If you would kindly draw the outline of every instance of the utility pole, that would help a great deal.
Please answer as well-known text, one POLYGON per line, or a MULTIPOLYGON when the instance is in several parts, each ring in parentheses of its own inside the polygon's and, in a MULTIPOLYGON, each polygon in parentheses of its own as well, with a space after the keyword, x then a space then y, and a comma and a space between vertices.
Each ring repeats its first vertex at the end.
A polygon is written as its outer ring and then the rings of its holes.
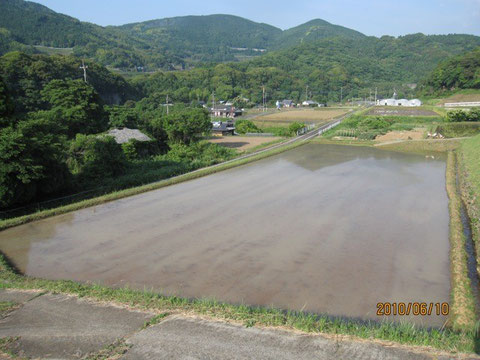
POLYGON ((87 72, 88 66, 85 65, 84 60, 82 60, 82 66, 78 67, 83 70, 84 74, 84 82, 87 83, 87 72))
POLYGON ((166 105, 167 111, 167 115, 169 115, 169 97, 167 93, 166 100, 166 105))
POLYGON ((343 104, 343 87, 341 87, 341 102, 339 103, 343 104))
POLYGON ((369 102, 371 102, 372 93, 371 89, 369 89, 370 93, 369 91, 369 102))
POLYGON ((377 102, 377 86, 375 89, 375 106, 377 102))
POLYGON ((263 112, 265 112, 266 102, 265 87, 263 84, 262 89, 262 100, 263 112))
POLYGON ((305 101, 308 101, 308 87, 310 86, 306 85, 306 97, 305 101))
POLYGON ((212 120, 215 116, 215 93, 213 90, 212 95, 213 100, 212 115, 212 120))

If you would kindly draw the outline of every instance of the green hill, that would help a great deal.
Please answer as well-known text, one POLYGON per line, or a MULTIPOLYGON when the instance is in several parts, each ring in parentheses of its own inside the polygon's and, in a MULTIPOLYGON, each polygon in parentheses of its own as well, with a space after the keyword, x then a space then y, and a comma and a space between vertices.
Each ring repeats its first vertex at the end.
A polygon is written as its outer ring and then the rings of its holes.
MULTIPOLYGON (((147 44, 138 39, 131 38, 124 33, 113 28, 106 28, 92 24, 83 22, 71 17, 57 13, 42 5, 36 3, 20 0, 1 0, 0 5, 0 27, 8 31, 13 41, 27 45, 38 45, 59 48, 73 48, 75 55, 91 58, 104 65, 122 68, 133 68, 139 66, 148 66, 167 69, 172 68, 172 63, 180 63, 181 61, 167 53, 156 52, 147 44)), ((1 54, 5 53, 7 49, 3 48, 1 54)))
MULTIPOLYGON (((417 83, 440 62, 480 46, 480 37, 469 35, 431 35, 416 34, 398 37, 384 36, 380 38, 366 36, 356 31, 318 19, 284 31, 272 26, 229 15, 188 16, 154 20, 120 26, 103 27, 81 21, 55 12, 42 5, 22 0, 1 0, 0 5, 0 55, 15 50, 30 53, 38 52, 68 54, 93 60, 99 64, 124 71, 146 70, 150 71, 182 69, 198 67, 209 70, 219 63, 234 62, 240 58, 251 60, 228 66, 241 73, 260 68, 270 68, 293 80, 272 86, 282 94, 290 96, 303 91, 299 88, 308 85, 316 97, 334 99, 340 87, 345 87, 345 96, 364 96, 377 87, 387 95, 396 87, 401 91, 410 91, 406 84, 417 83), (290 88, 286 84, 297 84, 290 88)), ((243 85, 234 89, 233 94, 243 92, 251 85, 243 85)), ((204 89, 216 84, 204 83, 204 89)), ((191 85, 179 88, 198 87, 191 85)))
POLYGON ((480 47, 474 50, 452 58, 439 64, 424 81, 422 85, 423 89, 421 90, 426 94, 438 94, 465 89, 480 89, 480 47))
POLYGON ((285 48, 300 44, 301 43, 306 43, 327 38, 331 38, 341 36, 350 39, 362 39, 366 37, 365 35, 354 30, 337 25, 334 25, 324 20, 319 19, 315 19, 306 23, 282 32, 281 36, 279 36, 271 47, 277 49, 285 48))
POLYGON ((215 61, 234 60, 232 54, 242 51, 248 51, 252 49, 266 49, 282 34, 281 30, 270 25, 258 23, 236 16, 220 15, 196 16, 189 16, 169 18, 124 25, 118 28, 148 43, 167 48, 184 58, 188 58, 196 60, 215 61))

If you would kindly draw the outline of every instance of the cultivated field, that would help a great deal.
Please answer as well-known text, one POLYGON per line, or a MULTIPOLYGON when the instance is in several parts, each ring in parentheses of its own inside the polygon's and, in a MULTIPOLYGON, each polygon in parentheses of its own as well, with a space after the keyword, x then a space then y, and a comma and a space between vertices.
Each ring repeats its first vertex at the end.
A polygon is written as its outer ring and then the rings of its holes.
POLYGON ((282 138, 278 137, 257 137, 235 136, 227 136, 225 137, 216 137, 208 140, 209 142, 217 144, 228 148, 232 148, 238 151, 244 151, 249 150, 258 146, 277 141, 282 138))
POLYGON ((442 99, 436 104, 440 105, 444 105, 446 103, 467 102, 476 102, 480 101, 480 90, 478 93, 474 93, 462 94, 463 93, 453 95, 447 98, 443 99, 442 99))
POLYGON ((330 120, 336 117, 346 114, 350 109, 330 109, 305 109, 283 110, 279 111, 275 113, 256 117, 254 120, 257 122, 276 123, 274 124, 281 123, 301 122, 318 123, 322 123, 330 120))
POLYGON ((36 45, 35 48, 42 53, 49 55, 62 55, 66 56, 74 54, 73 53, 73 48, 58 48, 36 45))

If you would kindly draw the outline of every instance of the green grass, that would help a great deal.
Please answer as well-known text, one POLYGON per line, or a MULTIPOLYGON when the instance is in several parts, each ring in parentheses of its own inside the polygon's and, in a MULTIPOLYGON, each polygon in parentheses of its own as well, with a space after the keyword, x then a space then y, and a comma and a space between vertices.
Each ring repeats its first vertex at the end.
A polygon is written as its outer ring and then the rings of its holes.
POLYGON ((265 143, 261 144, 249 149, 239 153, 242 155, 245 155, 253 153, 264 149, 274 145, 279 144, 287 140, 287 138, 283 137, 279 139, 278 139, 265 143))
POLYGON ((1 302, 0 303, 0 315, 3 313, 8 312, 17 307, 18 305, 17 303, 9 301, 3 301, 1 302))
POLYGON ((270 326, 294 329, 310 333, 341 334, 350 335, 365 339, 378 339, 396 342, 402 344, 422 346, 429 346, 436 349, 454 352, 475 352, 475 338, 473 332, 453 330, 449 328, 439 329, 426 329, 407 323, 375 322, 359 322, 319 315, 293 311, 283 311, 279 309, 228 304, 209 299, 187 299, 174 296, 164 296, 151 291, 138 291, 126 288, 111 288, 93 284, 83 284, 71 281, 57 281, 40 279, 19 275, 11 268, 3 256, 0 256, 0 288, 31 289, 39 289, 49 292, 67 294, 128 306, 141 310, 157 311, 163 314, 173 312, 195 314, 223 320, 235 321, 242 323, 246 326, 270 326))
POLYGON ((478 135, 469 139, 463 140, 459 149, 458 153, 460 176, 462 194, 472 226, 472 237, 475 245, 477 264, 477 272, 480 272, 479 263, 480 265, 480 178, 480 135, 478 135))
POLYGON ((391 143, 383 145, 384 144, 379 144, 376 148, 385 150, 394 151, 423 154, 440 153, 445 153, 456 149, 461 145, 461 140, 454 139, 452 140, 443 140, 438 139, 434 140, 409 140, 391 143))
POLYGON ((469 137, 474 136, 480 133, 480 122, 448 122, 437 125, 434 131, 439 133, 443 135, 447 138, 465 137, 469 137))
POLYGON ((277 154, 301 146, 307 142, 295 142, 295 143, 275 148, 247 158, 242 158, 210 167, 191 172, 171 178, 141 186, 134 187, 119 191, 113 192, 97 197, 84 200, 55 208, 42 210, 34 213, 0 221, 0 231, 12 227, 53 216, 63 214, 77 210, 97 205, 135 195, 154 190, 167 186, 198 178, 231 168, 239 166, 277 154))
POLYGON ((402 116, 388 115, 384 116, 374 115, 368 115, 364 117, 374 118, 379 117, 383 119, 392 123, 404 123, 418 125, 428 124, 438 122, 443 122, 444 118, 441 116, 402 116))

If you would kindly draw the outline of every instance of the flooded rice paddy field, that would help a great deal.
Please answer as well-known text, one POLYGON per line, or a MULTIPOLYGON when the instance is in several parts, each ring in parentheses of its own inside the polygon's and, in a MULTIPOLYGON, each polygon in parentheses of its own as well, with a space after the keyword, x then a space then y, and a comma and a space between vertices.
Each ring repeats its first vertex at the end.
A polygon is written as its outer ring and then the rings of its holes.
MULTIPOLYGON (((209 176, 117 201, 9 229, 0 233, 0 248, 23 273, 37 277, 97 282, 107 285, 154 289, 165 294, 187 297, 207 297, 229 302, 268 306, 365 319, 376 319, 376 303, 381 302, 449 302, 449 279, 448 203, 445 187, 445 160, 427 159, 423 156, 390 152, 370 148, 309 144, 270 158, 209 176)), ((432 316, 407 319, 428 326, 441 326, 446 318, 432 316)))

